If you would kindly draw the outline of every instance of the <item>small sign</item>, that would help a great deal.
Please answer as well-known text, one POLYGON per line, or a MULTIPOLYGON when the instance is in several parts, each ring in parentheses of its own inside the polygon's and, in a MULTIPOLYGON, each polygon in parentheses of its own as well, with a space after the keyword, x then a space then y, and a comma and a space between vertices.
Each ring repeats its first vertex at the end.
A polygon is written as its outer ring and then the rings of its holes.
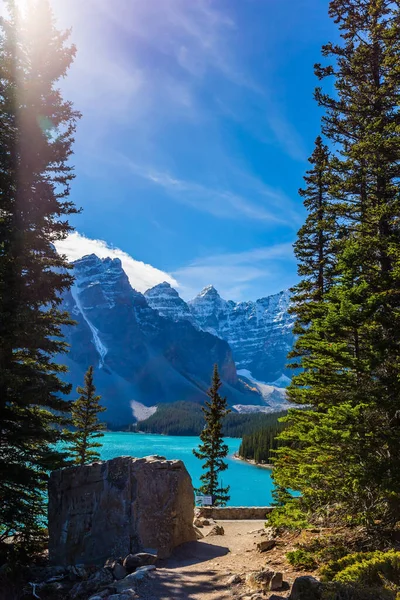
POLYGON ((198 504, 202 504, 203 498, 203 496, 201 495, 196 495, 195 498, 195 503, 198 504))
POLYGON ((203 506, 212 506, 212 496, 205 496, 207 495, 203 496, 202 501, 203 506))

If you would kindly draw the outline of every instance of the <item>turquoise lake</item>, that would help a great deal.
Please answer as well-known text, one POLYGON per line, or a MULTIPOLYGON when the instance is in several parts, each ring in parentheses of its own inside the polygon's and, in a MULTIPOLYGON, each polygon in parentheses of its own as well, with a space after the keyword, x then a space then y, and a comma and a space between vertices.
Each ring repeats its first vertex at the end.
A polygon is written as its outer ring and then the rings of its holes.
MULTIPOLYGON (((194 488, 200 484, 199 480, 202 470, 202 462, 193 455, 192 450, 199 445, 199 438, 190 436, 169 436, 150 434, 141 434, 117 432, 113 433, 106 433, 102 439, 101 458, 107 460, 119 456, 127 456, 142 457, 150 455, 159 455, 164 456, 168 459, 179 459, 183 461, 192 478, 194 488)), ((228 438, 225 440, 229 448, 229 455, 227 459, 228 469, 221 474, 223 486, 230 485, 230 497, 229 505, 240 506, 268 506, 272 500, 271 494, 273 487, 270 470, 252 465, 233 458, 233 454, 238 450, 241 440, 234 438, 228 438)))

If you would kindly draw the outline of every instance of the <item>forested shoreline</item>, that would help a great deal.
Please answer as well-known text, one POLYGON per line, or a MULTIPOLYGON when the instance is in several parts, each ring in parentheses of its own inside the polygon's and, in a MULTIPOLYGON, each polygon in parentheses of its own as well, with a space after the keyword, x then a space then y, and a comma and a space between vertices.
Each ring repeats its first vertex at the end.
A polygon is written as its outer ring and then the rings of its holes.
POLYGON ((285 426, 279 419, 287 413, 276 413, 270 417, 276 417, 267 423, 251 432, 244 435, 238 451, 238 456, 245 460, 253 461, 257 464, 271 464, 275 455, 274 451, 279 447, 278 435, 282 432, 285 426))
MULTIPOLYGON (((145 433, 155 433, 169 435, 176 435, 199 436, 204 426, 204 417, 201 404, 193 403, 181 401, 171 404, 163 404, 159 405, 156 412, 147 419, 130 428, 145 433)), ((239 414, 232 411, 223 420, 223 435, 226 437, 234 437, 239 438, 246 434, 250 433, 263 427, 268 428, 270 425, 275 424, 277 418, 283 416, 286 412, 274 413, 239 414)))

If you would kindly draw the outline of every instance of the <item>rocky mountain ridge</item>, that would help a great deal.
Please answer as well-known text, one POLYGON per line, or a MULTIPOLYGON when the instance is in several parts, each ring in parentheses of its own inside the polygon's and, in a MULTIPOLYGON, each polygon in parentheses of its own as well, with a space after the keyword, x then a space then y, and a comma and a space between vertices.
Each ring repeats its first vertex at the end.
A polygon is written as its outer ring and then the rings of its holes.
POLYGON ((226 341, 199 328, 186 319, 174 320, 163 316, 151 306, 145 296, 132 288, 119 259, 100 259, 95 255, 90 255, 73 262, 74 286, 63 298, 63 306, 77 323, 76 327, 65 327, 65 335, 70 347, 69 355, 59 359, 69 367, 68 380, 72 382, 73 388, 82 383, 84 373, 89 365, 95 365, 95 379, 98 390, 107 408, 107 421, 116 426, 132 423, 132 402, 149 406, 179 400, 201 402, 205 401, 214 362, 218 364, 225 391, 231 404, 261 404, 264 400, 258 391, 238 378, 231 350, 226 341))
POLYGON ((284 374, 288 375, 285 367, 287 354, 293 345, 294 337, 292 332, 294 318, 288 311, 290 304, 290 295, 287 290, 255 301, 239 302, 227 301, 223 299, 212 285, 206 287, 192 300, 186 304, 180 297, 177 291, 165 282, 145 291, 145 296, 150 306, 156 310, 159 314, 176 322, 186 320, 199 328, 228 342, 238 369, 246 369, 252 377, 263 382, 275 382, 284 374))

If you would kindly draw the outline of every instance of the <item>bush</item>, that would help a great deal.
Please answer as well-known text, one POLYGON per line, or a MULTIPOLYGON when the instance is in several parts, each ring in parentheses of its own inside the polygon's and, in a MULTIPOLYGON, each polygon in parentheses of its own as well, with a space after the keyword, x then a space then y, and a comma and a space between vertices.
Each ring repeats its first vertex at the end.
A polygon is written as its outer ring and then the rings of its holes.
POLYGON ((317 564, 314 557, 312 553, 300 548, 296 550, 289 552, 286 555, 288 562, 294 567, 298 569, 305 570, 313 570, 317 568, 317 564))
POLYGON ((379 551, 363 553, 355 553, 330 563, 320 571, 322 580, 336 582, 344 584, 353 584, 360 585, 372 588, 379 587, 391 594, 393 598, 400 598, 400 552, 393 550, 385 552, 379 551))
POLYGON ((306 529, 310 524, 300 504, 300 498, 292 498, 283 506, 275 506, 273 511, 268 516, 267 525, 275 527, 279 529, 298 530, 306 529))

